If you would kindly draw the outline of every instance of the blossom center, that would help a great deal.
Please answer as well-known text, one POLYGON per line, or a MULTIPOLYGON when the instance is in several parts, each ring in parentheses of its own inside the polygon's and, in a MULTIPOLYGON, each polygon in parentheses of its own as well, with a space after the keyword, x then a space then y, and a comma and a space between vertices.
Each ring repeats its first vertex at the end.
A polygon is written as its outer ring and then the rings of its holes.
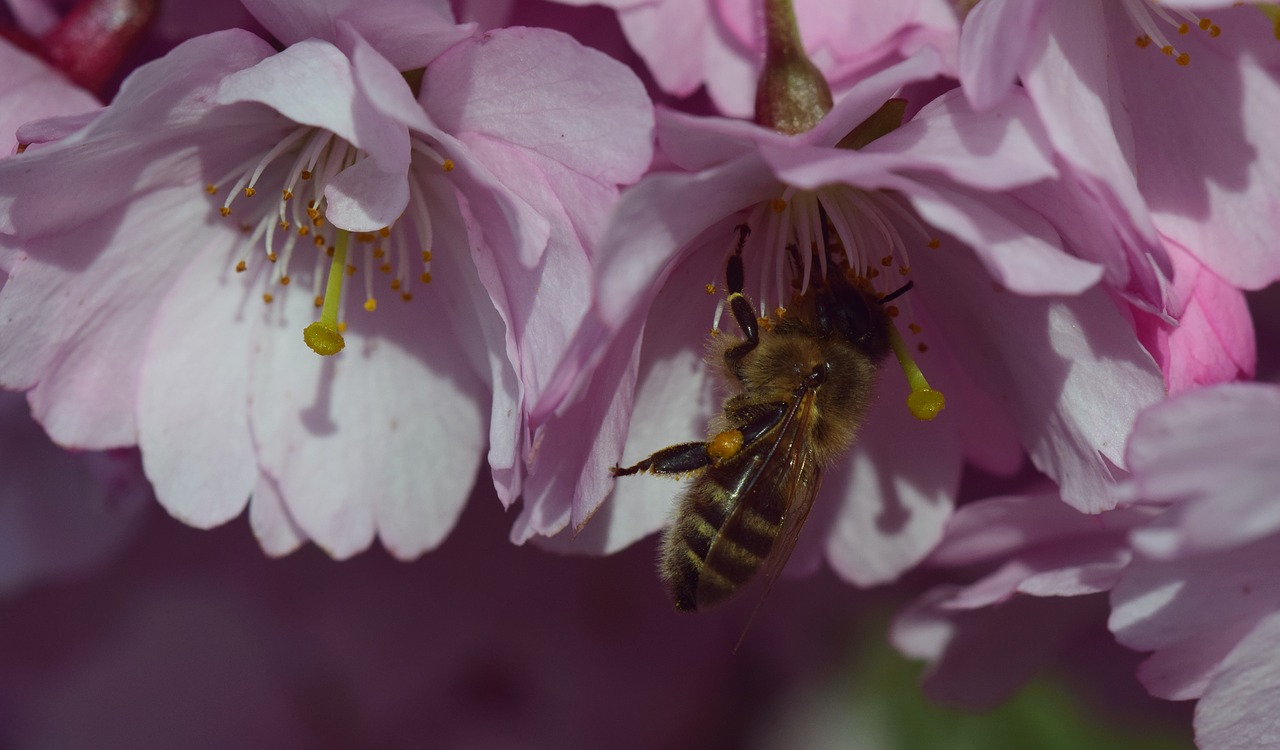
POLYGON ((1153 0, 1122 0, 1123 9, 1141 33, 1135 39, 1136 46, 1143 49, 1153 47, 1182 67, 1190 64, 1190 55, 1178 49, 1164 32, 1170 30, 1181 36, 1187 36, 1195 28, 1213 38, 1219 37, 1221 29, 1209 19, 1200 17, 1186 10, 1175 9, 1172 14, 1153 0))
POLYGON ((220 180, 205 185, 209 195, 226 195, 218 209, 221 216, 238 221, 246 240, 239 244, 233 270, 262 286, 262 302, 270 304, 293 287, 299 248, 314 247, 311 257, 301 261, 310 277, 310 296, 322 317, 304 336, 307 344, 320 354, 333 354, 342 349, 346 322, 341 300, 344 289, 361 277, 365 311, 376 312, 375 279, 379 273, 387 277, 390 290, 406 302, 413 301, 412 283, 430 283, 433 235, 428 200, 421 181, 430 170, 452 171, 453 163, 420 138, 412 138, 413 158, 409 174, 409 205, 393 224, 374 232, 348 232, 327 223, 325 189, 338 174, 368 156, 349 142, 324 129, 298 125, 267 151, 247 158, 220 180), (280 196, 274 201, 262 201, 263 193, 280 196))
MULTIPOLYGON (((863 190, 845 185, 829 185, 811 191, 787 187, 779 197, 759 203, 749 210, 745 228, 730 246, 729 253, 741 255, 746 266, 753 269, 759 286, 756 298, 761 326, 767 329, 787 314, 787 303, 808 291, 811 282, 836 271, 883 302, 890 321, 891 345, 913 391, 907 402, 911 413, 921 419, 932 419, 942 408, 942 394, 932 390, 914 361, 897 325, 897 318, 912 319, 909 295, 897 300, 912 281, 908 244, 936 249, 941 246, 898 195, 887 192, 863 190)), ((922 355, 929 349, 920 338, 923 328, 914 321, 905 327, 916 340, 915 350, 922 355)), ((725 303, 722 298, 716 309, 711 333, 717 334, 725 303)), ((706 286, 708 293, 717 293, 715 282, 706 286)))

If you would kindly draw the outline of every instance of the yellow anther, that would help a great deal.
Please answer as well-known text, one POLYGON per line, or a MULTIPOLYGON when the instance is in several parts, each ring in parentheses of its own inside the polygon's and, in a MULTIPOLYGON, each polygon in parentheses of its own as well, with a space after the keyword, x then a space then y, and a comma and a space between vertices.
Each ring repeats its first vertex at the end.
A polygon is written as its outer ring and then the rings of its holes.
POLYGON ((408 292, 401 293, 401 299, 406 302, 410 302, 413 298, 412 294, 408 292))
POLYGON ((380 246, 374 248, 372 252, 374 258, 379 259, 384 258, 387 252, 380 246))
POLYGON ((320 213, 318 209, 313 206, 309 206, 306 210, 306 212, 310 220, 317 221, 320 217, 320 213))
POLYGON ((217 192, 217 187, 211 183, 207 183, 205 187, 206 192, 211 195, 215 195, 217 192))
POLYGON ((900 310, 897 306, 890 304, 885 309, 886 315, 891 318, 895 318, 899 316, 900 310))
POLYGON ((338 331, 341 333, 345 333, 348 325, 344 322, 338 322, 338 331))
POLYGON ((786 308, 779 306, 774 309, 774 315, 780 319, 786 316, 786 308))
POLYGON ((917 345, 917 350, 922 354, 928 352, 928 346, 922 342, 917 345))
POLYGON ((432 274, 429 272, 422 272, 420 276, 420 281, 425 284, 431 283, 432 279, 432 274))
POLYGON ((230 215, 231 211, 230 207, 224 206, 220 208, 220 212, 221 216, 225 217, 230 215))
POLYGON ((940 246, 940 240, 937 238, 932 238, 928 241, 927 246, 931 249, 938 249, 940 246))
POLYGON ((904 265, 899 268, 900 275, 907 276, 910 272, 910 267, 904 265))
POLYGON ((287 188, 282 191, 282 200, 285 201, 291 200, 294 196, 293 192, 287 188))
POLYGON ((355 235, 355 239, 359 242, 364 243, 372 243, 374 239, 374 235, 372 233, 364 232, 360 232, 355 235))
POLYGON ((364 309, 369 312, 374 312, 377 306, 376 299, 372 298, 367 298, 364 304, 364 309))
POLYGON ((892 266, 893 262, 893 256, 884 256, 880 261, 881 265, 886 268, 892 266))
POLYGON ((245 260, 239 260, 234 268, 237 273, 242 273, 247 269, 247 265, 245 260))
POLYGON ((1161 46, 1160 51, 1167 56, 1173 56, 1174 48, 1170 45, 1166 45, 1162 47, 1161 46))
POLYGON ((781 198, 774 198, 769 203, 770 208, 776 213, 780 213, 785 210, 788 204, 786 200, 781 198))
POLYGON ((379 236, 385 239, 389 237, 391 232, 390 227, 383 227, 378 230, 379 236))
POLYGON ((244 188, 243 193, 245 197, 253 197, 256 193, 256 188, 248 186, 244 188))
POLYGON ((1182 35, 1188 34, 1190 30, 1190 25, 1184 22, 1179 25, 1177 32, 1182 35))
POLYGON ((1176 64, 1180 66, 1185 66, 1189 65, 1190 57, 1188 53, 1180 53, 1175 60, 1176 64))
POLYGON ((1145 49, 1150 45, 1151 41, 1150 37, 1145 35, 1136 38, 1135 43, 1137 47, 1145 49))
POLYGON ((287 275, 282 275, 279 282, 283 286, 288 286, 291 281, 291 277, 287 275))
POLYGON ((352 264, 346 264, 346 270, 347 276, 354 276, 357 270, 356 266, 352 264))
POLYGON ((334 246, 329 246, 324 249, 324 251, 327 257, 333 258, 335 254, 335 250, 334 246))
POLYGON ((423 263, 430 263, 433 257, 431 251, 427 250, 428 251, 422 251, 421 255, 423 263))
POLYGON ((322 247, 326 246, 326 241, 323 235, 317 235, 312 239, 313 243, 318 247, 322 247))
POLYGON ((308 170, 303 169, 300 173, 300 178, 304 180, 308 180, 312 178, 312 173, 308 170))
POLYGON ((1199 28, 1202 30, 1208 31, 1212 25, 1212 23, 1209 18, 1201 18, 1198 23, 1199 28))
POLYGON ((392 271, 392 267, 390 263, 384 263, 379 266, 379 270, 383 273, 389 273, 392 271))
POLYGON ((393 278, 390 283, 390 288, 393 290, 401 290, 402 282, 400 278, 393 278))
POLYGON ((290 223, 282 219, 278 224, 279 228, 283 231, 288 231, 290 228, 290 223))
POLYGON ((316 296, 314 299, 314 306, 317 308, 321 308, 324 303, 324 296, 316 296))
POLYGON ((265 304, 271 304, 274 300, 273 295, 269 293, 265 293, 261 296, 265 304))
POLYGON ((274 263, 278 261, 278 256, 275 252, 270 252, 267 257, 270 262, 274 263))
POLYGON ((917 335, 922 332, 922 327, 915 323, 908 324, 908 328, 912 333, 917 335))
POLYGON ((451 159, 447 159, 442 162, 442 168, 444 172, 451 172, 455 167, 455 163, 451 159))
POLYGON ((310 227, 305 225, 298 226, 298 235, 302 237, 307 237, 310 233, 310 227))
POLYGON ((1216 25, 1211 25, 1208 31, 1210 37, 1215 38, 1219 37, 1221 33, 1221 29, 1216 25))
POLYGON ((704 285, 705 292, 709 295, 717 295, 717 287, 713 283, 708 283, 704 285))

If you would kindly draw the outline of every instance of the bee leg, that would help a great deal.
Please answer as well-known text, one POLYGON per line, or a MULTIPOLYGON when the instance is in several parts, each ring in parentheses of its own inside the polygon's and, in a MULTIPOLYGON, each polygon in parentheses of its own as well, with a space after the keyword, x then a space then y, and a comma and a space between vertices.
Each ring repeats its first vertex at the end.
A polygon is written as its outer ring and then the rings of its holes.
POLYGON ((737 253, 729 258, 726 271, 726 275, 729 293, 728 302, 737 323, 746 341, 727 350, 724 355, 726 363, 740 380, 742 376, 740 366, 742 359, 756 347, 759 341, 758 322, 750 302, 743 293, 744 283, 744 268, 741 254, 737 253))
POLYGON ((616 477, 630 475, 642 472, 650 472, 656 474, 685 474, 702 468, 712 463, 712 458, 708 451, 707 442, 693 442, 670 446, 656 452, 633 466, 625 468, 616 466, 611 469, 612 475, 616 477))

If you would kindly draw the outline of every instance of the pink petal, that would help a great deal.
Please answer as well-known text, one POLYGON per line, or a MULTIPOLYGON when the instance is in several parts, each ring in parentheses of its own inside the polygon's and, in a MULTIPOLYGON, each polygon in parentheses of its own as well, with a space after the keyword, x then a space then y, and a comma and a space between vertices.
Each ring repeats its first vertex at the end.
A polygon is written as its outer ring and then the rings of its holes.
POLYGON ((264 552, 273 557, 282 557, 291 553, 300 547, 307 540, 307 536, 291 517, 284 500, 280 495, 278 485, 269 477, 259 474, 257 483, 253 491, 250 506, 249 518, 253 532, 264 552))
POLYGON ((18 143, 14 135, 22 123, 43 118, 96 111, 100 105, 91 94, 71 84, 60 74, 39 60, 0 39, 0 70, 6 71, 0 78, 0 158, 13 153, 18 143))
POLYGON ((1164 396, 1160 373, 1102 290, 1089 290, 1074 298, 1031 298, 992 290, 990 278, 977 269, 965 250, 945 247, 914 263, 917 284, 930 292, 927 331, 937 331, 973 379, 1003 403, 1016 424, 1034 464, 1060 484, 1064 501, 1087 512, 1099 512, 1115 502, 1107 499, 1112 480, 1110 464, 1122 465, 1121 450, 1136 413, 1164 396))
POLYGON ((1138 183, 1158 229, 1195 255, 1205 266, 1237 288, 1258 289, 1280 277, 1280 255, 1275 252, 1274 239, 1280 226, 1280 141, 1270 120, 1280 108, 1280 94, 1273 71, 1264 65, 1236 39, 1261 37, 1267 24, 1253 7, 1212 19, 1223 27, 1221 40, 1194 33, 1176 42, 1192 56, 1189 66, 1168 65, 1163 56, 1139 49, 1118 30, 1112 33, 1112 46, 1118 48, 1119 83, 1124 86, 1127 109, 1131 114, 1138 171, 1138 183))
POLYGON ((1273 614, 1260 622, 1257 626, 1223 662, 1219 673, 1196 708, 1195 721, 1197 746, 1210 750, 1240 750, 1280 745, 1280 721, 1273 710, 1280 700, 1280 661, 1275 657, 1280 643, 1280 614, 1273 614))
POLYGON ((148 476, 165 510, 187 524, 206 529, 223 523, 241 514, 259 476, 246 411, 249 402, 247 342, 252 328, 245 311, 246 299, 254 296, 233 269, 236 247, 244 239, 237 231, 211 232, 211 242, 201 248, 188 248, 189 260, 154 313, 156 319, 142 355, 137 394, 138 441, 148 476))
POLYGON ((1136 545, 1148 553, 1165 558, 1201 551, 1232 548, 1273 534, 1280 529, 1280 510, 1275 502, 1275 488, 1280 485, 1280 470, 1275 459, 1275 446, 1280 439, 1280 387, 1257 384, 1228 384, 1192 392, 1173 398, 1141 414, 1126 452, 1126 461, 1133 475, 1123 489, 1122 497, 1162 503, 1176 503, 1166 524, 1175 529, 1174 537, 1135 538, 1136 545))
POLYGON ((1023 68, 1033 44, 1044 33, 1039 26, 1045 0, 995 0, 980 3, 971 9, 962 26, 959 47, 959 78, 964 93, 975 109, 984 110, 997 104, 1014 91, 1019 72, 1023 68))
POLYGON ((870 409, 863 432, 850 455, 832 468, 825 481, 826 490, 817 502, 831 503, 837 514, 826 543, 826 554, 835 572, 861 587, 891 581, 923 559, 941 538, 946 521, 951 514, 962 462, 956 426, 946 411, 932 422, 919 422, 905 408, 908 387, 891 363, 885 363, 877 396, 870 409))
MULTIPOLYGON (((465 358, 457 358, 446 303, 430 287, 418 293, 412 305, 389 299, 373 314, 372 324, 361 321, 348 329, 346 350, 336 358, 320 358, 301 344, 301 331, 316 315, 310 297, 292 293, 263 313, 251 369, 251 425, 262 468, 277 482, 290 514, 307 536, 335 557, 343 560, 370 545, 375 529, 391 553, 406 560, 436 546, 452 527, 473 484, 484 443, 479 389, 465 358), (376 323, 378 335, 362 330, 376 323)), ((441 253, 439 274, 446 278, 448 264, 463 261, 452 253, 441 253)))
POLYGON ((423 86, 424 104, 440 127, 454 134, 471 133, 528 149, 560 163, 571 170, 605 184, 630 183, 638 179, 650 162, 653 121, 652 109, 638 79, 621 64, 559 32, 546 29, 517 28, 490 32, 450 50, 428 68, 423 86), (473 82, 468 88, 455 84, 459 79, 473 82))
POLYGON ((350 25, 399 70, 406 71, 423 67, 447 48, 471 34, 472 26, 454 26, 452 10, 447 0, 245 0, 244 4, 257 20, 287 47, 312 37, 334 43, 339 35, 339 28, 344 22, 350 25))

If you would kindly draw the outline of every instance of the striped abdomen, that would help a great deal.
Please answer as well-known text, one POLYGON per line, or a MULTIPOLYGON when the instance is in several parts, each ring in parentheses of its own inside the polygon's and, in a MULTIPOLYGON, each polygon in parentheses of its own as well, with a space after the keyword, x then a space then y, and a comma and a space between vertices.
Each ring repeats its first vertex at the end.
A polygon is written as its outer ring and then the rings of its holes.
POLYGON ((743 473, 741 467, 734 469, 712 467, 697 477, 681 499, 674 522, 664 537, 661 561, 662 575, 670 587, 676 608, 683 611, 694 611, 708 608, 732 596, 757 570, 768 556, 782 527, 785 508, 781 498, 770 498, 770 502, 742 503, 740 483, 743 473))

